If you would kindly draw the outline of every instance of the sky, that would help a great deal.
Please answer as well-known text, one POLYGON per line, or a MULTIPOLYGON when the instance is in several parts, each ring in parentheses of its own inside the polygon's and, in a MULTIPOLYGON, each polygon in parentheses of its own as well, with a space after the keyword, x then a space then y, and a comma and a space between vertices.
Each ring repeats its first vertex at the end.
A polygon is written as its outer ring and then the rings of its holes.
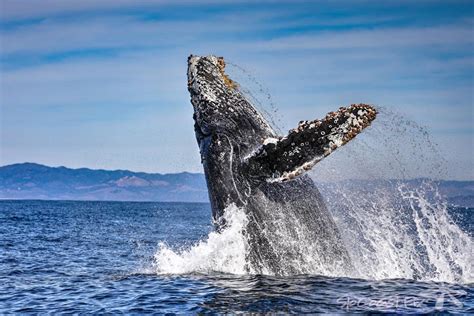
POLYGON ((167 173, 180 171, 201 172, 202 168, 193 129, 192 110, 187 89, 186 71, 188 54, 224 56, 229 63, 229 71, 249 85, 269 112, 277 108, 276 121, 283 132, 295 126, 301 120, 320 118, 340 106, 363 102, 382 106, 401 114, 427 129, 447 163, 447 178, 474 180, 474 117, 473 113, 474 5, 472 1, 217 1, 116 0, 112 1, 32 0, 0 0, 0 102, 1 108, 0 165, 30 161, 54 166, 83 167, 167 173))

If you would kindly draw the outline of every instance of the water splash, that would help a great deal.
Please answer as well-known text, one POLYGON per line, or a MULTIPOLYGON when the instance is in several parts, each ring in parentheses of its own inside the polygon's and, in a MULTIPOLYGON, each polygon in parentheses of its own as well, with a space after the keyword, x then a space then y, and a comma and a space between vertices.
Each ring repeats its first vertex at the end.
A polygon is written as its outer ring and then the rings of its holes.
MULTIPOLYGON (((163 243, 159 243, 159 248, 154 257, 154 265, 153 270, 160 274, 214 273, 249 274, 257 274, 272 275, 270 267, 262 266, 260 271, 254 271, 248 259, 249 251, 246 230, 249 219, 244 208, 238 208, 234 204, 225 209, 224 216, 226 223, 226 228, 219 233, 211 232, 207 238, 193 245, 176 250, 163 243)), ((269 245, 280 259, 281 270, 279 274, 286 276, 302 274, 333 276, 348 276, 341 263, 336 262, 331 265, 327 261, 334 262, 328 253, 324 253, 320 245, 311 242, 314 238, 314 232, 309 231, 301 218, 297 216, 297 212, 287 215, 287 207, 278 207, 278 205, 271 205, 265 212, 266 221, 273 224, 261 229, 268 239, 269 245)), ((291 205, 297 209, 299 205, 291 205)))
POLYGON ((433 281, 470 283, 474 281, 472 270, 472 259, 473 242, 471 237, 454 223, 448 212, 448 205, 445 198, 440 194, 436 180, 446 177, 446 163, 431 140, 426 129, 396 113, 382 108, 378 118, 370 129, 348 144, 344 150, 336 152, 318 166, 312 174, 313 178, 318 182, 330 210, 342 234, 355 266, 359 277, 370 279, 405 278, 433 281), (353 180, 347 180, 348 175, 353 180))
POLYGON ((370 279, 386 279, 399 278, 446 282, 467 283, 473 282, 472 269, 472 239, 454 223, 448 213, 447 205, 437 189, 436 183, 430 180, 412 181, 387 181, 370 182, 364 181, 336 183, 324 186, 324 194, 332 196, 328 203, 356 268, 355 277, 370 279))
POLYGON ((159 243, 159 248, 154 257, 155 271, 159 274, 169 274, 204 273, 220 272, 236 274, 244 274, 247 272, 246 267, 246 256, 248 247, 244 232, 248 222, 244 210, 233 205, 227 207, 224 213, 224 217, 228 226, 221 233, 211 232, 208 236, 206 240, 202 240, 191 247, 178 250, 174 250, 163 243, 159 243))
POLYGON ((474 281, 474 275, 472 274, 473 250, 471 238, 458 227, 453 221, 447 211, 447 203, 441 196, 435 183, 430 181, 424 181, 421 185, 416 188, 410 188, 406 185, 401 185, 398 190, 404 201, 408 202, 412 211, 413 220, 416 225, 416 230, 420 245, 424 247, 429 266, 424 270, 419 271, 421 275, 430 280, 435 280, 440 281, 470 283, 474 281), (433 197, 429 197, 429 193, 434 193, 433 197))

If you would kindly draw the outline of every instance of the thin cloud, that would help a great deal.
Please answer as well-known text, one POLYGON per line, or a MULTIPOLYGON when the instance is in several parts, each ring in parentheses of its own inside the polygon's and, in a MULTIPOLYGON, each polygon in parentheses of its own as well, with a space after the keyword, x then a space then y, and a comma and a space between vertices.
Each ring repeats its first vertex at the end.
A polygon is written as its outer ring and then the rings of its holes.
MULTIPOLYGON (((254 10, 236 10, 240 2, 217 6, 212 1, 196 3, 163 1, 43 1, 34 5, 8 0, 1 3, 9 9, 2 12, 2 20, 15 26, 0 28, 2 71, 0 79, 0 100, 2 104, 2 137, 3 163, 27 160, 37 157, 39 162, 74 166, 83 165, 161 171, 200 170, 192 128, 192 112, 186 87, 186 58, 188 54, 218 54, 249 70, 242 72, 230 64, 228 68, 232 75, 240 76, 244 86, 253 84, 246 76, 252 74, 267 87, 282 115, 283 130, 293 127, 300 119, 320 117, 337 106, 355 102, 368 102, 396 108, 422 124, 429 126, 435 135, 446 133, 472 134, 472 86, 473 54, 472 19, 459 12, 459 19, 449 15, 439 21, 439 10, 419 21, 405 22, 416 16, 418 8, 410 10, 410 2, 402 2, 403 10, 380 14, 380 8, 389 4, 377 4, 377 11, 362 1, 351 7, 344 2, 305 2, 313 9, 277 1, 271 6, 255 5, 254 10), (180 6, 183 16, 175 17, 150 16, 149 12, 172 6, 180 6), (155 159, 150 146, 168 152, 155 159), (173 167, 167 164, 168 160, 181 161, 183 165, 173 167), (61 149, 68 147, 68 153, 61 154, 61 149), (148 166, 154 160, 156 168, 148 166), (132 147, 133 155, 127 152, 132 147)), ((438 136, 444 150, 454 152, 461 145, 461 137, 451 140, 438 136)), ((469 169, 464 152, 459 153, 464 167, 469 169)), ((453 176, 463 177, 461 173, 453 169, 453 176)), ((426 2, 428 9, 436 4, 426 2)))

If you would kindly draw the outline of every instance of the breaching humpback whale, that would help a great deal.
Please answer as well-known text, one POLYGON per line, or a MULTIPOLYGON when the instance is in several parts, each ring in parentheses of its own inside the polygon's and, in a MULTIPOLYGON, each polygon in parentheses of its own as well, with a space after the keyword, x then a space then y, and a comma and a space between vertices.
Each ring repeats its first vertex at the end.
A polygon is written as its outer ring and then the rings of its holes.
POLYGON ((366 104, 355 104, 330 113, 322 120, 303 121, 285 136, 279 136, 245 97, 238 87, 224 72, 225 64, 223 57, 209 56, 202 57, 190 55, 188 59, 188 88, 194 110, 195 132, 205 173, 214 222, 218 231, 225 227, 224 213, 229 206, 233 205, 244 209, 248 222, 244 232, 248 245, 248 270, 255 273, 268 273, 280 275, 309 272, 300 263, 310 257, 331 273, 350 273, 352 265, 334 221, 328 211, 316 186, 305 172, 333 151, 353 138, 375 119, 377 110, 366 104), (295 245, 302 240, 310 247, 303 249, 295 245))

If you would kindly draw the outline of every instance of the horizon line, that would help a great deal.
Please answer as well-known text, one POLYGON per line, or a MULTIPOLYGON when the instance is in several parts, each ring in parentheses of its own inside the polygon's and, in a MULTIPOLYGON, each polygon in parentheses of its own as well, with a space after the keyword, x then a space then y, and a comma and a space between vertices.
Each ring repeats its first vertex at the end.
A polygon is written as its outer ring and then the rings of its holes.
MULTIPOLYGON (((194 175, 204 175, 204 172, 195 172, 183 171, 171 173, 150 172, 140 171, 136 171, 128 169, 103 169, 101 168, 97 169, 86 167, 76 167, 78 168, 63 166, 65 165, 56 166, 52 166, 34 162, 30 162, 26 161, 26 162, 13 163, 4 165, 0 165, 0 168, 8 167, 18 165, 26 165, 24 164, 36 165, 56 169, 63 168, 71 170, 76 170, 85 169, 93 171, 105 171, 112 172, 123 171, 135 173, 139 174, 139 173, 155 175, 165 175, 182 174, 182 173, 194 175)), ((404 181, 417 180, 443 181, 464 182, 474 182, 474 179, 434 179, 426 177, 415 177, 407 179, 395 178, 378 178, 374 179, 360 178, 356 178, 348 179, 333 181, 316 181, 319 182, 333 182, 350 181, 354 181, 383 180, 387 181, 400 180, 404 181)), ((311 179, 314 181, 316 180, 310 175, 311 179)))

